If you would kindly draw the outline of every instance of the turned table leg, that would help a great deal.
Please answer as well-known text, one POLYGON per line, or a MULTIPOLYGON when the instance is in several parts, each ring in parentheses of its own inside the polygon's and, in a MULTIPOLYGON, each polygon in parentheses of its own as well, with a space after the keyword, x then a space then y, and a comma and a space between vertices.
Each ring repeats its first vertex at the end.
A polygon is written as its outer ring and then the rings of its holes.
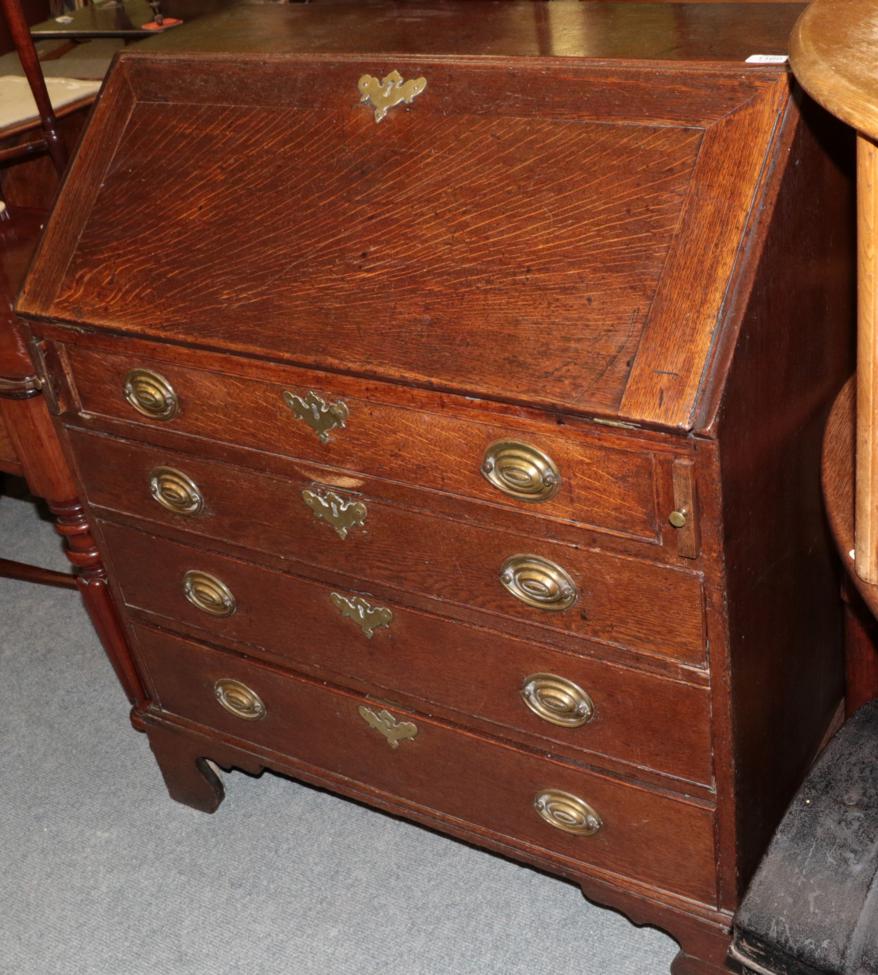
POLYGON ((76 581, 88 613, 102 644, 131 703, 137 707, 145 705, 146 697, 116 610, 113 604, 105 570, 89 528, 82 505, 75 500, 60 502, 48 500, 49 507, 56 520, 56 529, 65 541, 65 554, 77 571, 76 581))

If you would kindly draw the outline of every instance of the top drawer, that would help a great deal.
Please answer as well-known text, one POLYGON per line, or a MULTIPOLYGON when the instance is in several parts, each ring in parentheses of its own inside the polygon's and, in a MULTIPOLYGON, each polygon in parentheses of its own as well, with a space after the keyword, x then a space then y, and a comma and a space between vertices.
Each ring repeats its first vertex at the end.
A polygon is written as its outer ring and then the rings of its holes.
POLYGON ((656 542, 659 536, 655 460, 650 450, 607 448, 598 437, 575 427, 478 414, 476 419, 465 419, 441 408, 442 398, 428 394, 418 398, 435 400, 437 411, 381 401, 375 394, 377 386, 324 374, 320 386, 306 381, 313 377, 295 370, 264 366, 269 381, 252 380, 231 372, 215 373, 140 357, 121 357, 71 346, 67 352, 83 412, 147 424, 153 427, 294 457, 345 471, 367 474, 501 504, 532 514, 559 519, 656 542))

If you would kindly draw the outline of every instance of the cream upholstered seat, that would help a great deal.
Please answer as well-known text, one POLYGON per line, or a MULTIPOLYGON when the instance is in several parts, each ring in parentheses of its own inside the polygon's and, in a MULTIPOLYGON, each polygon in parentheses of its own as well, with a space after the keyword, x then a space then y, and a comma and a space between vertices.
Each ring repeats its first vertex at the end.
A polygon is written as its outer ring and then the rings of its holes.
MULTIPOLYGON (((19 128, 40 121, 36 104, 27 80, 24 76, 6 75, 0 77, 0 135, 19 128)), ((46 84, 52 105, 56 112, 93 98, 100 87, 99 81, 64 78, 46 78, 46 84)))

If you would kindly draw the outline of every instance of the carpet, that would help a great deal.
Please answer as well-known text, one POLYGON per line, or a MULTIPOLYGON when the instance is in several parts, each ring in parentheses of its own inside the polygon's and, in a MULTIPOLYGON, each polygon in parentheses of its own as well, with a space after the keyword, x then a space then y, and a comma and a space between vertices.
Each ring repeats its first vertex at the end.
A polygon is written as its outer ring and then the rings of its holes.
MULTIPOLYGON (((212 817, 170 801, 144 737, 130 729, 127 704, 75 593, 0 579, 0 971, 5 975, 367 975, 380 972, 416 975, 664 975, 677 948, 667 936, 586 902, 577 887, 383 814, 268 773, 257 779, 238 772, 225 776, 226 800, 212 817)), ((0 496, 0 555, 65 568, 54 532, 29 501, 0 496)))

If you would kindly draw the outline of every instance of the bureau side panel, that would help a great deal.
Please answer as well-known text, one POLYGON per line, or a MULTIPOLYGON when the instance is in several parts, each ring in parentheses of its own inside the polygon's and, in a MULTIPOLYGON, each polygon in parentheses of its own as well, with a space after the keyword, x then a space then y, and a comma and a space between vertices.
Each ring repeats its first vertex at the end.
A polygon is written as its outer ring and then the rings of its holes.
POLYGON ((825 522, 819 480, 821 439, 830 403, 853 367, 853 221, 849 135, 809 102, 788 120, 790 128, 781 147, 779 188, 770 213, 752 286, 742 304, 743 314, 718 419, 729 637, 728 672, 713 675, 717 687, 729 681, 731 728, 717 727, 718 762, 734 766, 736 840, 735 877, 726 863, 725 890, 730 901, 745 887, 788 802, 812 760, 842 696, 842 637, 837 567, 825 522), (725 751, 725 736, 731 731, 731 751, 725 751))

